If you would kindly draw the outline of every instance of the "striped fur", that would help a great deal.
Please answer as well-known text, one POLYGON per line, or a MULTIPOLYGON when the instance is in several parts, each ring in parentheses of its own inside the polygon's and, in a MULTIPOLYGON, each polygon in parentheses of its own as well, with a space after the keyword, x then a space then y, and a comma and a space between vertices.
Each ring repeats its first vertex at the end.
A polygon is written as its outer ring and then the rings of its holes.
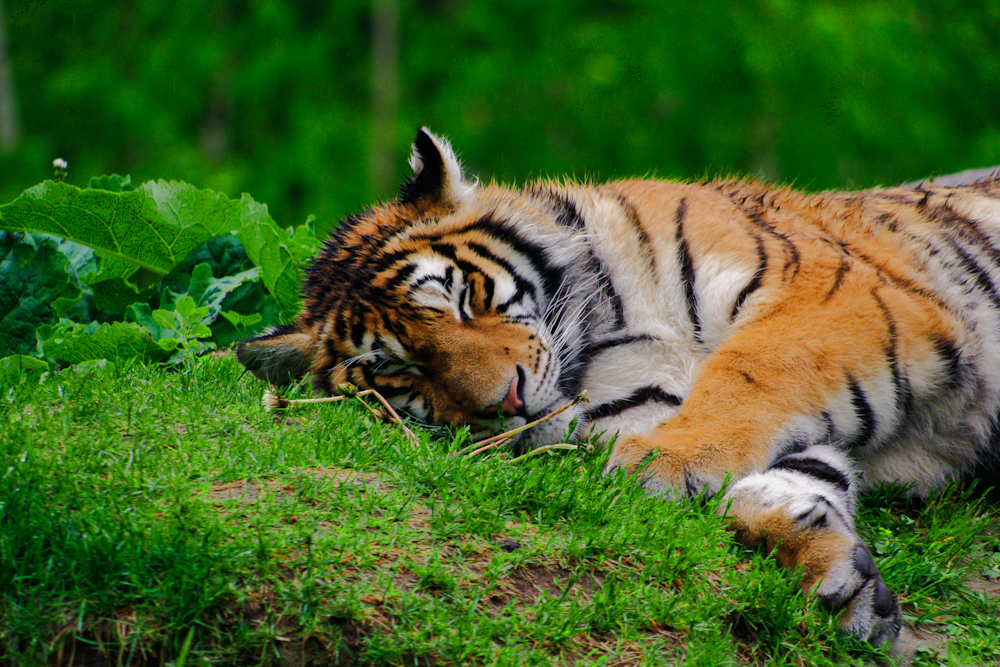
POLYGON ((743 179, 688 184, 629 180, 598 185, 538 183, 519 190, 468 183, 448 143, 422 130, 414 145, 413 174, 400 199, 348 219, 311 266, 305 288, 305 309, 297 322, 241 345, 238 357, 257 377, 279 383, 311 371, 317 392, 328 393, 343 381, 377 389, 398 407, 427 422, 467 424, 482 434, 542 416, 586 388, 589 401, 526 433, 516 446, 528 448, 594 432, 617 439, 607 467, 639 474, 649 492, 667 497, 715 494, 730 475, 729 514, 737 539, 748 545, 766 542, 785 566, 804 568, 803 586, 844 611, 842 626, 877 645, 895 636, 901 625, 900 610, 853 525, 854 495, 883 481, 903 482, 922 494, 993 460, 1000 448, 1000 180, 952 188, 934 186, 808 195, 743 179))

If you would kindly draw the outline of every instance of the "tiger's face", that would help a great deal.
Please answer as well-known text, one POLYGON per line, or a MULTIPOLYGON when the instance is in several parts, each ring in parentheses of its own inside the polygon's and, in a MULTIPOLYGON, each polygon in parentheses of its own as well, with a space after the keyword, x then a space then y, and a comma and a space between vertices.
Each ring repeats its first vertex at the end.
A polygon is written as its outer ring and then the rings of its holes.
MULTIPOLYGON (((312 370, 316 392, 331 394, 344 382, 376 390, 398 408, 427 423, 469 427, 477 438, 530 422, 568 403, 579 389, 574 372, 580 304, 565 295, 565 283, 573 279, 573 238, 567 237, 561 245, 551 241, 564 234, 546 212, 530 207, 501 187, 475 187, 463 181, 457 161, 446 143, 422 131, 414 147, 414 174, 400 199, 347 220, 308 269, 304 308, 297 322, 241 344, 238 359, 257 376, 278 385, 312 370), (561 247, 557 256, 547 249, 561 247)), ((526 448, 565 439, 572 419, 585 416, 575 407, 522 435, 516 446, 526 448)))
POLYGON ((544 307, 532 290, 518 285, 512 275, 499 267, 494 240, 484 233, 469 230, 459 219, 444 224, 460 231, 444 231, 429 238, 401 238, 384 251, 401 257, 371 278, 370 289, 360 288, 339 303, 341 307, 326 318, 334 325, 320 332, 329 335, 330 357, 321 359, 321 368, 329 368, 322 391, 331 391, 340 380, 377 390, 394 404, 425 422, 467 426, 480 435, 535 420, 566 400, 559 386, 560 360, 544 316, 544 307), (343 335, 337 335, 337 323, 350 323, 343 335))

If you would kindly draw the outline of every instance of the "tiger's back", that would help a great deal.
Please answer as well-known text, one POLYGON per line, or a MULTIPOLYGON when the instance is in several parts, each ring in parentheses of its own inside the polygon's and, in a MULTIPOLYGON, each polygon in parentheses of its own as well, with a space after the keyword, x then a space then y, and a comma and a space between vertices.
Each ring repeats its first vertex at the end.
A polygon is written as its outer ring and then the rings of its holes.
POLYGON ((605 186, 627 198, 626 217, 642 221, 642 230, 606 224, 606 212, 588 232, 604 258, 656 256, 656 265, 632 267, 633 276, 617 275, 617 282, 632 287, 621 299, 626 316, 622 344, 607 344, 591 361, 583 385, 598 404, 598 431, 646 433, 661 422, 662 411, 633 405, 654 386, 692 406, 691 390, 700 374, 713 374, 740 390, 704 396, 705 418, 716 411, 744 413, 749 400, 775 390, 783 408, 765 402, 755 422, 787 410, 799 415, 795 424, 776 424, 766 440, 827 440, 846 444, 857 460, 863 486, 899 480, 924 493, 996 454, 1000 380, 1000 180, 956 188, 899 189, 806 195, 753 182, 735 181, 683 185, 640 181, 605 186), (823 378, 809 370, 815 364, 842 369, 823 378), (656 369, 657 379, 633 373, 644 366, 656 369), (733 338, 748 325, 766 330, 733 338), (634 396, 620 412, 610 404, 634 396))
POLYGON ((730 526, 747 546, 767 540, 784 564, 804 570, 803 586, 834 606, 845 608, 841 626, 878 644, 895 636, 901 624, 899 605, 885 585, 852 520, 856 493, 881 481, 899 481, 924 493, 996 456, 1000 398, 1000 180, 954 188, 925 187, 809 195, 744 180, 681 184, 655 181, 628 181, 599 185, 541 182, 519 190, 467 183, 448 143, 421 130, 410 162, 414 172, 400 198, 345 221, 310 268, 304 290, 305 307, 297 322, 240 345, 239 358, 256 376, 278 384, 312 371, 315 390, 331 394, 342 381, 376 389, 397 407, 426 422, 466 424, 482 435, 529 422, 587 391, 590 403, 577 405, 521 436, 522 449, 594 433, 616 440, 606 469, 637 473, 648 492, 669 498, 719 492, 726 478, 730 526))

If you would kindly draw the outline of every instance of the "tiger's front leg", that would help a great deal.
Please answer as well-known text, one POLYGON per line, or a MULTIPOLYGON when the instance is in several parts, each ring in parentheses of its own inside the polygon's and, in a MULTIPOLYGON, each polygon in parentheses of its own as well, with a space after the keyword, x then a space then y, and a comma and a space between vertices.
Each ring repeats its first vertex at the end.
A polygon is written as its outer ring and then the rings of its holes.
POLYGON ((849 348, 838 347, 835 335, 788 338, 762 327, 723 346, 704 362, 692 391, 677 414, 646 435, 627 436, 616 443, 607 465, 608 473, 622 467, 654 495, 670 498, 718 493, 727 477, 732 481, 726 493, 730 526, 739 541, 748 546, 767 545, 786 568, 803 568, 803 589, 813 592, 832 607, 845 609, 840 622, 846 632, 861 636, 876 645, 895 638, 901 626, 901 612, 895 596, 886 587, 864 541, 858 536, 853 523, 855 472, 841 448, 886 435, 878 430, 861 388, 878 381, 887 370, 879 341, 857 341, 849 348))
MULTIPOLYGON (((844 632, 860 636, 876 646, 894 639, 902 627, 902 614, 896 597, 885 585, 867 546, 855 530, 853 515, 855 503, 855 481, 851 463, 843 453, 832 445, 806 445, 790 444, 764 471, 743 476, 728 487, 720 507, 740 543, 751 548, 763 545, 788 569, 801 568, 803 576, 801 588, 818 596, 829 608, 844 609, 839 622, 844 632)), ((690 495, 717 488, 719 468, 697 470, 689 459, 684 462, 676 453, 668 449, 654 459, 645 461, 648 467, 641 483, 654 493, 673 495, 682 490, 690 495), (676 481, 672 488, 666 489, 663 480, 664 469, 676 481)), ((628 438, 625 453, 638 460, 635 449, 643 439, 628 438)), ((609 469, 616 466, 623 452, 619 446, 609 462, 609 469)))
POLYGON ((801 588, 816 595, 831 608, 845 608, 839 622, 846 633, 860 636, 876 646, 896 638, 902 624, 901 610, 895 596, 884 583, 867 546, 855 531, 853 516, 855 491, 851 464, 841 452, 829 444, 791 448, 764 472, 745 477, 728 488, 719 512, 724 512, 738 541, 749 548, 763 545, 788 569, 802 568, 801 588))

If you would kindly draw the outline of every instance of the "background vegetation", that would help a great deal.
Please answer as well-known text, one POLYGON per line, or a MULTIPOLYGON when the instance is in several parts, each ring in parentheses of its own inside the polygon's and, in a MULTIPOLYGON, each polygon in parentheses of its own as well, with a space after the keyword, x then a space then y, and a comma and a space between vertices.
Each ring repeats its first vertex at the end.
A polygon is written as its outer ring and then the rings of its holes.
POLYGON ((84 186, 94 174, 129 173, 136 183, 158 178, 183 180, 237 197, 245 191, 267 204, 279 225, 299 224, 314 212, 319 231, 377 197, 389 197, 405 173, 406 150, 419 124, 451 137, 473 175, 506 180, 571 173, 605 178, 655 172, 658 176, 689 178, 737 170, 813 189, 868 186, 1000 163, 1000 3, 996 0, 837 1, 773 0, 670 2, 634 0, 480 0, 305 0, 294 2, 133 0, 120 2, 3 0, 8 60, 20 129, 0 150, 0 203, 51 175, 52 158, 70 161, 69 182, 84 186))

